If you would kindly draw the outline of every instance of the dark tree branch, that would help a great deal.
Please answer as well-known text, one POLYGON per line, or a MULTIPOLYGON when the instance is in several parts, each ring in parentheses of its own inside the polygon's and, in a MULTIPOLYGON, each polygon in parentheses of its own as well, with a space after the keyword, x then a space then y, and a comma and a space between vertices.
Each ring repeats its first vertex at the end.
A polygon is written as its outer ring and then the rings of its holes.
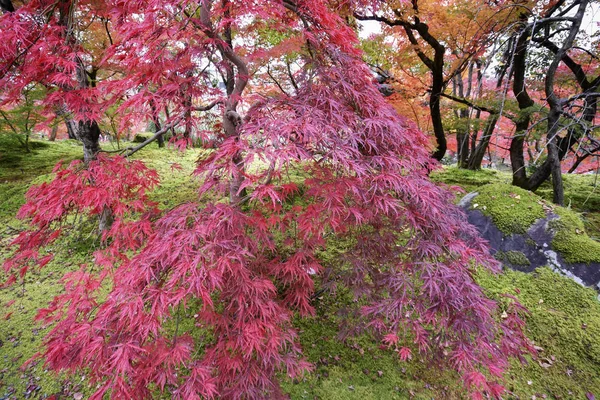
POLYGON ((3 11, 4 12, 14 12, 15 10, 11 0, 0 0, 0 7, 3 11))
MULTIPOLYGON (((496 115, 499 114, 499 110, 492 108, 476 104, 468 99, 459 97, 444 93, 440 95, 451 100, 468 106, 476 110, 487 112, 490 114, 496 115)), ((504 114, 504 116, 512 120, 516 117, 504 114)))
POLYGON ((289 95, 286 90, 282 87, 278 80, 272 75, 269 65, 267 65, 267 73, 268 75, 271 79, 281 91, 281 92, 287 96, 289 96, 289 95))
MULTIPOLYGON (((178 124, 186 117, 186 113, 184 112, 169 123, 164 125, 161 129, 157 131, 154 135, 138 145, 133 147, 129 147, 121 149, 115 150, 101 150, 102 152, 109 153, 121 153, 127 158, 156 140, 167 132, 172 129, 178 124)), ((222 103, 222 101, 215 101, 206 106, 196 107, 192 107, 192 111, 209 111, 217 105, 222 103)))

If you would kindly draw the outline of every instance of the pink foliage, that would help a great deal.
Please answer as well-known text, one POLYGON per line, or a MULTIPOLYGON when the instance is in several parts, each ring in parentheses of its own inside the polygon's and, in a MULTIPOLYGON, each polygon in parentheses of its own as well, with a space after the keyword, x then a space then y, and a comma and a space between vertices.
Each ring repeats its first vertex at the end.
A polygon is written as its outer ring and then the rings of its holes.
MULTIPOLYGON (((447 192, 430 182, 427 175, 434 166, 427 153, 427 138, 393 110, 379 94, 361 57, 354 32, 321 1, 276 2, 264 1, 213 4, 214 30, 234 25, 243 34, 250 17, 285 22, 287 29, 302 37, 306 50, 294 93, 261 94, 258 86, 250 96, 221 98, 204 75, 194 76, 194 61, 220 48, 238 52, 213 34, 199 17, 175 12, 196 2, 156 0, 150 1, 109 1, 104 12, 114 20, 119 39, 109 51, 105 62, 132 71, 104 84, 111 96, 127 96, 121 108, 148 116, 150 102, 172 101, 180 112, 189 114, 184 123, 199 122, 189 111, 189 98, 250 104, 235 136, 225 137, 217 130, 217 149, 198 163, 195 173, 204 180, 200 191, 203 201, 185 204, 160 214, 145 193, 159 183, 156 174, 137 161, 101 156, 86 168, 76 162, 65 169, 57 168, 55 180, 32 188, 18 216, 29 219, 33 228, 16 238, 17 254, 4 265, 8 271, 24 274, 29 266, 50 262, 40 251, 61 236, 60 223, 77 212, 91 218, 111 209, 115 219, 111 229, 103 233, 104 248, 95 253, 96 269, 86 266, 62 278, 66 289, 38 317, 55 324, 45 341, 47 365, 56 371, 89 368, 89 378, 100 386, 93 398, 148 398, 153 387, 179 398, 261 398, 282 396, 276 374, 298 375, 312 368, 303 358, 291 320, 295 313, 309 317, 314 311, 311 299, 318 275, 325 287, 348 286, 365 306, 354 309, 355 331, 371 330, 406 361, 417 353, 459 372, 470 391, 499 398, 503 390, 496 380, 508 366, 509 358, 529 351, 519 310, 511 310, 507 319, 498 323, 498 304, 486 297, 473 278, 476 264, 498 272, 499 266, 447 192), (332 240, 350 239, 353 244, 335 265, 323 265, 317 254, 332 240), (194 315, 196 327, 207 336, 200 341, 188 332, 178 332, 180 311, 194 315), (242 205, 218 201, 231 190, 231 177, 241 173, 243 178, 237 194, 247 193, 242 205), (288 171, 301 168, 306 176, 301 182, 290 180, 288 171), (256 161, 269 167, 261 169, 239 169, 256 161)), ((97 107, 79 103, 85 118, 93 117, 97 107)), ((1 24, 21 17, 17 14, 0 17, 1 24)), ((224 70, 234 68, 223 59, 224 70)))

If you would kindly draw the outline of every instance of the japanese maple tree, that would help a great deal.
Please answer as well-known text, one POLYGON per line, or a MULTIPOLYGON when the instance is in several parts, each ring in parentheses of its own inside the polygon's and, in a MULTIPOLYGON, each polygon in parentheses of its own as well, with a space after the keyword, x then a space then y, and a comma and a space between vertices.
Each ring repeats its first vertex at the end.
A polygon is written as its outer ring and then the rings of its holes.
MULTIPOLYGON (((38 317, 54 324, 44 343, 47 366, 56 370, 88 369, 87 376, 99 386, 92 398, 148 398, 156 391, 169 391, 174 398, 272 398, 284 396, 276 380, 279 373, 295 376, 311 369, 304 359, 290 318, 296 313, 309 317, 314 311, 311 299, 319 275, 323 286, 345 285, 362 301, 354 303, 353 331, 371 331, 405 361, 417 353, 459 373, 472 396, 500 397, 504 390, 499 382, 510 358, 529 351, 518 304, 512 301, 500 319, 497 304, 486 297, 472 277, 478 265, 497 271, 498 266, 461 211, 451 203, 451 195, 428 180, 428 171, 435 167, 427 152, 427 138, 383 100, 362 60, 354 33, 327 3, 318 0, 196 1, 177 0, 125 1, 110 0, 101 8, 104 18, 109 18, 114 40, 102 62, 128 72, 103 82, 93 99, 72 100, 82 121, 95 122, 97 111, 121 98, 121 110, 134 117, 153 119, 167 105, 173 113, 152 138, 113 157, 102 154, 84 164, 57 167, 54 181, 32 188, 19 215, 30 220, 32 228, 15 238, 16 255, 3 265, 13 282, 34 266, 42 267, 52 259, 41 250, 62 237, 61 224, 73 214, 99 216, 109 209, 114 220, 102 233, 104 247, 94 253, 94 262, 64 277, 65 289, 38 317), (156 174, 139 162, 126 158, 178 125, 185 129, 180 141, 187 144, 191 130, 211 141, 216 148, 198 162, 196 173, 202 181, 198 200, 161 213, 146 195, 159 182, 156 174), (335 265, 322 265, 317 253, 334 240, 345 240, 350 246, 335 265), (193 315, 199 334, 178 331, 181 310, 193 315)), ((20 17, 19 10, 5 14, 0 23, 20 17)), ((26 61, 15 71, 26 77, 26 61)))

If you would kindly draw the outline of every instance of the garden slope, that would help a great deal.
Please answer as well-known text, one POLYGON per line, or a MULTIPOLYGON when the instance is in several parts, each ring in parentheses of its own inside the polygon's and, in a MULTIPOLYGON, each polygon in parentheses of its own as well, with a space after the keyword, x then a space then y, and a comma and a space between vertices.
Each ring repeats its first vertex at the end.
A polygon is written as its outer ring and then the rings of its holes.
MULTIPOLYGON (((595 293, 542 267, 531 275, 509 270, 497 277, 481 272, 477 278, 490 296, 501 300, 501 293, 514 294, 530 311, 527 329, 529 336, 541 350, 538 360, 529 359, 525 365, 515 362, 507 377, 508 398, 584 398, 588 392, 600 396, 600 304, 595 299, 595 293)), ((284 381, 284 388, 293 399, 456 399, 464 397, 459 380, 450 373, 442 373, 434 366, 421 364, 418 359, 402 363, 391 353, 380 349, 380 342, 364 336, 342 342, 336 338, 336 328, 341 319, 333 311, 352 301, 352 297, 340 290, 337 294, 323 293, 315 299, 317 314, 314 318, 299 319, 295 321, 306 356, 315 366, 315 371, 301 379, 284 381)), ((98 244, 94 237, 82 237, 74 228, 69 240, 56 249, 57 257, 39 273, 29 275, 24 285, 0 290, 0 305, 3 309, 0 326, 0 399, 46 398, 56 393, 66 399, 86 398, 90 391, 84 371, 70 376, 57 376, 45 370, 42 363, 35 362, 20 371, 19 366, 39 350, 46 327, 33 324, 34 313, 62 289, 57 278, 82 263, 89 262, 91 252, 98 244)), ((55 143, 45 142, 29 155, 20 155, 14 163, 0 162, 0 260, 7 255, 6 246, 22 227, 22 223, 13 217, 23 200, 23 196, 29 184, 51 178, 47 175, 59 158, 74 159, 81 151, 77 143, 66 141, 55 143)), ((139 156, 160 173, 163 183, 152 195, 165 209, 194 198, 198 184, 189 174, 198 155, 198 151, 189 151, 184 154, 152 147, 141 152, 139 156)), ((338 255, 334 245, 323 252, 323 260, 334 263, 338 255)), ((4 155, 22 150, 6 146, 0 136, 0 154, 4 155)), ((497 180, 491 170, 487 175, 497 180)), ((184 329, 194 329, 191 324, 184 329)))

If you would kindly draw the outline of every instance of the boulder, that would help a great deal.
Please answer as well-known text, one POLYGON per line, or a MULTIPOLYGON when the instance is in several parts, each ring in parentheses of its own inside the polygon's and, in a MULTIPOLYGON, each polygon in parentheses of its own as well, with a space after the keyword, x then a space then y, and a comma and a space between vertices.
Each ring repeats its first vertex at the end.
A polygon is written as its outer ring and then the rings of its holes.
POLYGON ((491 184, 480 187, 477 192, 468 193, 459 203, 467 214, 469 222, 475 226, 490 245, 492 254, 507 267, 524 272, 531 272, 542 266, 547 266, 585 286, 591 286, 600 292, 600 244, 588 236, 578 215, 569 209, 548 203, 531 192, 506 184, 491 184))

